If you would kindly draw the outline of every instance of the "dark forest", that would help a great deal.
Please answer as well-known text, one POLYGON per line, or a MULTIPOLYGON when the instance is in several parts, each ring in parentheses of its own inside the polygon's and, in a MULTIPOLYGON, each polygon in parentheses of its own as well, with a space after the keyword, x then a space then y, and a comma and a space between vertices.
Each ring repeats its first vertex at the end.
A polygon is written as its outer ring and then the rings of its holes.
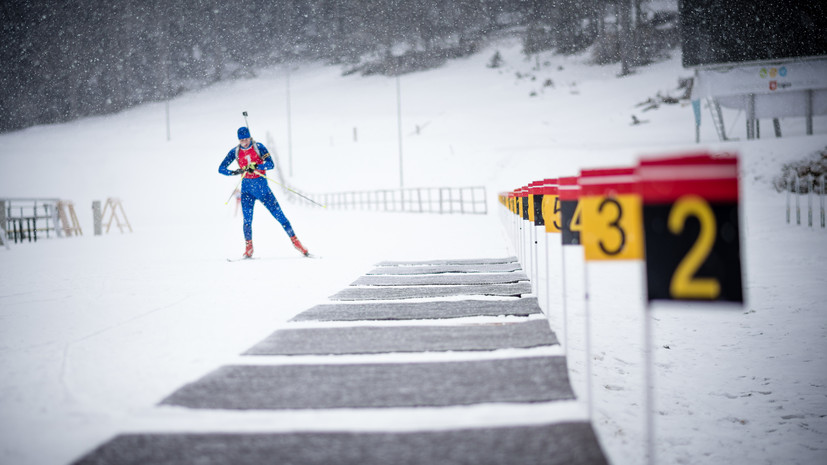
POLYGON ((2 31, 0 82, 0 132, 36 125, 65 121, 84 116, 116 112, 144 102, 160 101, 222 80, 251 76, 264 67, 303 60, 319 60, 342 66, 343 73, 378 73, 391 75, 435 67, 450 59, 474 53, 485 40, 508 34, 520 36, 526 56, 548 49, 571 55, 594 45, 596 62, 628 61, 632 65, 645 63, 656 56, 659 48, 672 45, 655 34, 674 18, 667 14, 649 11, 642 0, 622 1, 623 9, 611 0, 248 0, 229 2, 213 0, 99 0, 47 1, 5 0, 0 7, 2 31), (620 47, 623 40, 634 41, 634 46, 620 47))

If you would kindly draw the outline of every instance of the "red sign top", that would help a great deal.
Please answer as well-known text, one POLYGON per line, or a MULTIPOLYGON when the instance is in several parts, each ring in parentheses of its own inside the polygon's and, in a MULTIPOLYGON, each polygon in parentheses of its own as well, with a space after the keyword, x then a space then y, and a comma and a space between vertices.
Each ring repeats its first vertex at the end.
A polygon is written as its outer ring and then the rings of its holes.
POLYGON ((558 187, 559 197, 561 201, 568 200, 578 200, 580 193, 580 187, 578 184, 578 177, 564 177, 558 178, 558 187))
POLYGON ((534 195, 538 195, 542 194, 542 191, 543 181, 534 181, 536 182, 531 182, 528 187, 529 191, 529 194, 534 195))
POLYGON ((626 167, 622 168, 610 168, 582 170, 578 182, 581 187, 581 196, 603 196, 613 194, 628 194, 637 192, 638 188, 637 184, 638 178, 636 174, 636 168, 632 167, 626 167))
POLYGON ((545 195, 558 195, 558 178, 552 178, 550 179, 544 179, 543 183, 542 192, 545 195))
POLYGON ((711 202, 737 202, 739 197, 738 188, 738 174, 737 157, 732 155, 722 156, 713 156, 709 154, 696 154, 676 157, 648 159, 641 160, 636 171, 640 179, 639 184, 644 204, 670 203, 685 195, 697 195, 711 202))

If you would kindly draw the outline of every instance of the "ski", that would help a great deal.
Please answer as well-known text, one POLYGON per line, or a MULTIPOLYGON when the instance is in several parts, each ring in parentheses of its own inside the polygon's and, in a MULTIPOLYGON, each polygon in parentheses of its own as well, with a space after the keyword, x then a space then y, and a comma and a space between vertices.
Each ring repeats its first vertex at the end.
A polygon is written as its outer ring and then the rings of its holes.
MULTIPOLYGON (((238 258, 226 258, 227 262, 234 262, 252 260, 257 260, 261 258, 262 257, 242 257, 238 258)), ((322 257, 321 256, 310 253, 306 254, 308 255, 302 255, 303 258, 316 259, 321 259, 322 257)))

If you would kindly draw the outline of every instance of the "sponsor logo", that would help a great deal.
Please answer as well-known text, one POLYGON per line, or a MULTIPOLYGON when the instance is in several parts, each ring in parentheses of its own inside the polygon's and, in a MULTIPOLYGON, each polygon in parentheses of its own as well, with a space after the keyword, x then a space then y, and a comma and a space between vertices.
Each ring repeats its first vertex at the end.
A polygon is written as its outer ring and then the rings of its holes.
POLYGON ((792 87, 792 83, 788 82, 779 82, 775 80, 769 82, 769 88, 772 92, 773 91, 781 89, 786 89, 792 87))

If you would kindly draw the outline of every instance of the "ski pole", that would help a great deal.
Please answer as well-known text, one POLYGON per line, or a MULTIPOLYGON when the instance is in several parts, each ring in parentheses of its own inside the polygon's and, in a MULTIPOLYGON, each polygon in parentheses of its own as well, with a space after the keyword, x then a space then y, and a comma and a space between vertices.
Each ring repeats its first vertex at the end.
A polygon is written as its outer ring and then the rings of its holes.
POLYGON ((225 203, 226 206, 235 194, 239 187, 243 179, 244 175, 242 174, 241 174, 241 178, 238 183, 235 187, 231 194, 225 203))
POLYGON ((265 175, 264 172, 257 170, 253 171, 266 179, 271 182, 293 193, 314 204, 323 208, 327 208, 325 205, 321 204, 298 192, 286 186, 281 184, 265 175))

